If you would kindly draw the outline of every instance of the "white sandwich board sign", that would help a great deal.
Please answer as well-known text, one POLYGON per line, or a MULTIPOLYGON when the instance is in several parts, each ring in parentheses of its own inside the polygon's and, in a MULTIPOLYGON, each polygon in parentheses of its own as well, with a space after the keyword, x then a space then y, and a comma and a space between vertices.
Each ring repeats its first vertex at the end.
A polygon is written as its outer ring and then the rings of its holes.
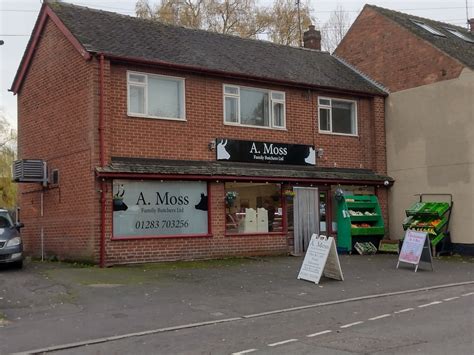
POLYGON ((333 237, 326 238, 326 236, 318 236, 313 233, 304 260, 297 278, 314 282, 318 284, 322 275, 331 278, 343 281, 343 275, 338 256, 334 239, 333 237))

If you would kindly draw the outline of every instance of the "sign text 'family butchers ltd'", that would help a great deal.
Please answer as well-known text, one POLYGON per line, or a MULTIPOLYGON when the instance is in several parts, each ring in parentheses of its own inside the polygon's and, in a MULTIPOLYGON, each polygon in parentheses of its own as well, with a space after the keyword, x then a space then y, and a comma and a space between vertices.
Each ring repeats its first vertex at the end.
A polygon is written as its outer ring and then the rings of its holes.
POLYGON ((206 235, 208 231, 208 213, 207 184, 203 182, 166 181, 162 182, 154 181, 114 180, 113 185, 114 190, 113 201, 113 230, 114 238, 120 238, 181 235, 206 235))
POLYGON ((316 154, 314 146, 293 144, 265 142, 236 140, 232 140, 219 137, 216 141, 216 148, 217 160, 224 161, 281 164, 306 165, 316 165, 316 154))

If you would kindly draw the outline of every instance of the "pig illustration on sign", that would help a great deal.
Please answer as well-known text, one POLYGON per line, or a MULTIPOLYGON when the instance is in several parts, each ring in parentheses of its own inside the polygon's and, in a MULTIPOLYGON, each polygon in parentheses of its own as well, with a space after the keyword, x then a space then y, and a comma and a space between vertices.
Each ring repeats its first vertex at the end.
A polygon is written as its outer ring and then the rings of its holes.
POLYGON ((316 157, 316 153, 314 148, 310 146, 308 155, 305 159, 306 164, 315 165, 316 157))
POLYGON ((227 140, 221 140, 217 145, 217 160, 228 160, 230 157, 230 155, 225 148, 228 142, 227 140))

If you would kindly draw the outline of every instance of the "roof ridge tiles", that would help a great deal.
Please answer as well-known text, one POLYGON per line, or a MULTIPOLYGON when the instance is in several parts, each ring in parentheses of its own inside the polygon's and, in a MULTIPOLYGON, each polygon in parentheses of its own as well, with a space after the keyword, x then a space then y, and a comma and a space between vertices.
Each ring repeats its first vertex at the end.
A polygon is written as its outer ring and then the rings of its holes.
POLYGON ((399 11, 382 7, 375 5, 369 4, 367 4, 364 6, 372 8, 376 10, 382 10, 382 12, 387 12, 408 18, 412 20, 423 22, 434 23, 438 24, 440 27, 445 28, 447 27, 462 31, 464 33, 471 34, 469 30, 461 26, 428 18, 406 13, 399 11))
POLYGON ((87 6, 72 4, 74 3, 56 2, 51 3, 47 5, 53 8, 57 6, 66 6, 80 8, 113 16, 118 16, 135 21, 143 21, 148 22, 153 25, 162 26, 171 28, 182 29, 208 34, 212 36, 221 36, 228 38, 238 39, 240 41, 248 41, 260 43, 267 45, 286 48, 286 49, 307 51, 321 54, 330 55, 328 51, 319 50, 303 47, 299 47, 277 43, 268 40, 238 36, 233 34, 210 31, 205 29, 190 27, 182 25, 166 23, 156 19, 142 18, 135 16, 123 14, 111 11, 93 8, 87 6))
POLYGON ((367 74, 364 73, 358 69, 354 66, 350 64, 343 59, 334 54, 332 56, 340 62, 361 76, 373 85, 378 87, 381 90, 388 94, 390 93, 390 90, 382 84, 377 81, 373 79, 367 74))

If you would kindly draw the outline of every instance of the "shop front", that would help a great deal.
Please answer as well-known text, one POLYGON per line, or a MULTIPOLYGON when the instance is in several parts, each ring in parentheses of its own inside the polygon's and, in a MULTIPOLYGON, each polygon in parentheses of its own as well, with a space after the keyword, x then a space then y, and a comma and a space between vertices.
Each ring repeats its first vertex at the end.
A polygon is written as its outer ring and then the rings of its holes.
POLYGON ((216 161, 185 161, 127 158, 114 157, 108 166, 97 170, 98 177, 108 182, 111 189, 111 236, 104 244, 113 260, 113 250, 121 250, 120 243, 134 243, 132 248, 139 248, 139 243, 154 243, 153 248, 170 251, 171 256, 152 258, 156 260, 192 258, 205 258, 259 254, 304 254, 313 233, 337 236, 335 191, 342 188, 349 193, 379 193, 384 200, 386 193, 383 183, 388 177, 375 174, 369 170, 325 168, 316 166, 316 149, 312 146, 217 139, 215 143, 216 161), (198 256, 191 252, 190 248, 199 251, 198 256))

